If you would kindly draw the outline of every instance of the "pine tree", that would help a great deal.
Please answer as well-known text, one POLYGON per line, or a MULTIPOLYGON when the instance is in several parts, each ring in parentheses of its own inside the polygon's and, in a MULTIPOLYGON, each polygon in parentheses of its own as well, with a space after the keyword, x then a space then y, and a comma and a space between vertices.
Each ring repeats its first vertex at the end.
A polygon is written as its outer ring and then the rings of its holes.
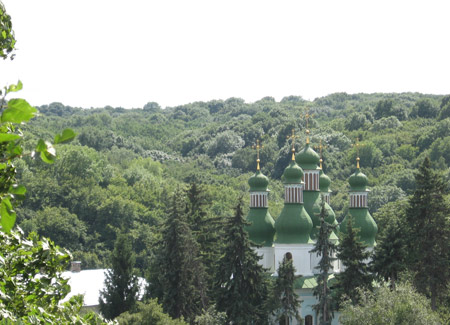
POLYGON ((329 240, 331 234, 337 227, 329 224, 325 221, 327 214, 324 201, 322 196, 321 212, 320 215, 320 226, 318 236, 314 248, 311 252, 321 256, 320 262, 316 268, 320 271, 317 277, 317 285, 314 289, 313 295, 318 298, 318 303, 313 307, 319 316, 320 325, 331 324, 331 321, 334 316, 334 308, 332 300, 331 290, 328 286, 328 279, 333 267, 332 262, 336 260, 334 256, 336 249, 336 244, 329 240))
POLYGON ((442 176, 430 168, 430 160, 426 158, 416 174, 416 189, 413 195, 409 201, 410 206, 407 211, 408 231, 408 263, 410 268, 415 274, 414 283, 419 292, 423 293, 430 296, 433 310, 435 310, 437 306, 438 297, 446 290, 450 280, 450 224, 449 220, 450 208, 443 195, 448 191, 447 184, 442 176))
POLYGON ((188 222, 194 236, 199 246, 199 254, 203 263, 207 277, 208 288, 211 290, 213 285, 213 279, 215 274, 217 261, 219 258, 219 254, 221 246, 220 236, 222 224, 217 217, 209 215, 204 209, 207 204, 203 188, 194 182, 190 186, 186 192, 187 196, 186 213, 188 222))
POLYGON ((248 225, 243 216, 242 205, 242 200, 241 198, 236 208, 235 215, 228 220, 225 225, 225 244, 223 255, 219 261, 215 291, 218 311, 226 312, 228 321, 234 324, 264 324, 267 322, 268 314, 266 306, 268 294, 266 275, 264 273, 264 269, 258 263, 260 258, 251 246, 247 232, 243 228, 248 225))
POLYGON ((358 230, 353 228, 353 220, 349 216, 347 226, 347 233, 340 238, 340 242, 337 249, 337 256, 345 268, 341 273, 336 274, 335 293, 335 302, 339 308, 345 294, 355 306, 360 300, 359 289, 368 290, 372 290, 372 277, 368 271, 368 266, 365 261, 370 257, 370 253, 366 249, 365 245, 359 240, 357 234, 358 230))
POLYGON ((396 282, 400 273, 406 269, 406 258, 405 227, 398 218, 394 217, 388 221, 386 228, 377 240, 378 243, 374 250, 373 260, 370 265, 371 270, 386 281, 390 280, 390 287, 394 290, 396 286, 396 282))
POLYGON ((294 283, 296 279, 295 272, 296 271, 291 258, 284 256, 282 263, 281 262, 277 271, 278 275, 274 284, 272 296, 273 302, 271 307, 274 311, 273 314, 278 322, 288 324, 290 319, 295 318, 300 324, 302 320, 299 311, 301 305, 301 301, 295 292, 294 287, 294 283))
POLYGON ((199 257, 199 251, 198 246, 186 221, 184 201, 185 199, 180 190, 177 190, 172 197, 172 204, 162 231, 162 236, 151 271, 150 280, 150 296, 159 298, 162 303, 165 312, 174 318, 179 318, 182 316, 191 323, 196 316, 201 314, 203 309, 208 307, 208 299, 206 293, 205 275, 203 266, 199 257))
POLYGON ((99 300, 100 310, 104 317, 108 319, 113 319, 122 313, 127 311, 134 307, 137 301, 139 288, 138 285, 138 279, 134 272, 135 257, 133 253, 130 238, 124 232, 117 236, 111 258, 111 269, 106 272, 105 285, 105 289, 101 291, 99 300))

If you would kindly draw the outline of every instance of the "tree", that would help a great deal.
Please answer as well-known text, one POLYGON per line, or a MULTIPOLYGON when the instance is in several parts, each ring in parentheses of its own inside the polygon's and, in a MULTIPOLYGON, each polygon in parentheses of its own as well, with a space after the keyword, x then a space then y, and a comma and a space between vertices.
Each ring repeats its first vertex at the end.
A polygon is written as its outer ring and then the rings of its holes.
POLYGON ((105 289, 101 291, 99 301, 101 313, 108 319, 113 319, 122 313, 127 311, 133 308, 137 301, 139 288, 138 283, 138 279, 134 272, 135 257, 134 256, 131 243, 128 237, 125 233, 121 233, 117 237, 111 257, 111 268, 106 272, 105 285, 105 289))
POLYGON ((226 312, 227 316, 227 321, 237 324, 263 324, 267 322, 267 313, 265 306, 268 295, 267 284, 262 266, 258 264, 260 258, 254 250, 252 249, 248 235, 244 227, 250 225, 244 220, 242 208, 242 197, 236 207, 234 216, 227 220, 224 231, 224 242, 226 243, 222 257, 218 263, 216 287, 215 291, 218 311, 226 312))
POLYGON ((414 283, 418 291, 431 297, 431 305, 434 311, 437 307, 437 303, 438 299, 445 291, 450 281, 450 222, 448 217, 450 214, 450 207, 446 201, 444 195, 448 190, 447 184, 443 176, 431 169, 431 164, 429 159, 426 157, 416 174, 416 189, 413 195, 409 201, 409 207, 407 211, 408 251, 409 252, 407 261, 411 270, 415 272, 414 283))
POLYGON ((14 51, 16 42, 13 29, 12 30, 12 25, 11 18, 6 12, 4 5, 0 1, 0 28, 2 32, 0 38, 0 55, 3 59, 7 59, 9 55, 11 61, 14 57, 14 54, 10 54, 14 51))
POLYGON ((169 212, 161 233, 162 237, 159 243, 151 272, 149 281, 150 283, 149 292, 151 296, 159 298, 162 303, 165 312, 169 314, 172 318, 177 318, 184 317, 187 321, 192 322, 196 316, 201 314, 203 309, 208 306, 208 298, 206 292, 205 273, 204 268, 199 255, 199 247, 187 222, 185 202, 185 198, 179 189, 172 195, 172 203, 169 208, 169 212))
POLYGON ((408 283, 402 283, 393 291, 386 287, 378 288, 375 292, 365 291, 361 293, 361 300, 360 304, 355 306, 349 302, 345 303, 341 311, 340 323, 343 325, 420 325, 424 324, 431 325, 444 324, 439 320, 439 316, 430 308, 430 303, 426 297, 416 292, 414 288, 408 283))
POLYGON ((345 294, 355 306, 360 302, 360 290, 372 289, 372 278, 368 271, 368 267, 366 262, 370 255, 363 243, 358 240, 358 230, 353 228, 353 220, 349 216, 347 226, 347 233, 342 235, 337 250, 337 256, 345 268, 342 272, 336 275, 335 291, 336 295, 336 302, 339 308, 345 294))
POLYGON ((314 305, 314 308, 319 316, 320 325, 324 325, 331 324, 331 321, 334 316, 334 309, 331 291, 328 285, 328 278, 333 267, 332 262, 337 259, 334 256, 337 246, 329 239, 332 232, 336 229, 336 225, 331 225, 326 222, 327 213, 325 207, 325 202, 322 195, 322 200, 320 218, 320 226, 318 236, 314 248, 311 252, 321 256, 319 263, 316 267, 320 272, 317 277, 317 285, 314 289, 313 295, 318 299, 318 304, 314 305))
POLYGON ((275 317, 276 321, 286 324, 290 324, 290 320, 293 318, 300 322, 302 321, 299 311, 301 302, 298 296, 295 292, 294 283, 296 278, 295 275, 295 271, 296 271, 291 258, 284 256, 284 257, 278 268, 278 275, 275 281, 272 295, 274 311, 272 313, 275 317))
POLYGON ((374 273, 386 281, 390 280, 390 285, 391 289, 395 289, 397 280, 400 273, 406 269, 406 256, 407 254, 406 249, 405 226, 397 217, 393 216, 389 220, 386 227, 378 237, 377 241, 377 245, 374 250, 374 255, 370 266, 374 273))
POLYGON ((193 181, 186 192, 187 196, 186 212, 186 216, 194 237, 198 244, 199 248, 199 254, 206 273, 206 278, 208 289, 212 289, 213 283, 213 278, 215 274, 217 259, 218 261, 221 246, 221 242, 219 240, 219 236, 221 232, 221 223, 217 217, 212 216, 206 212, 207 201, 204 189, 193 181))
POLYGON ((430 118, 435 118, 437 115, 439 110, 435 103, 429 99, 421 99, 415 103, 412 109, 411 116, 415 117, 430 118))
POLYGON ((91 314, 81 316, 80 311, 83 300, 73 296, 66 304, 60 302, 71 291, 67 283, 69 281, 63 277, 62 273, 71 259, 70 253, 56 246, 52 241, 45 238, 40 238, 33 232, 26 238, 21 231, 7 233, 0 231, 0 312, 2 324, 30 324, 45 323, 62 324, 66 323, 79 324, 98 324, 102 321, 91 314))
POLYGON ((443 97, 440 105, 440 109, 439 113, 438 120, 442 120, 447 118, 450 117, 450 95, 448 95, 443 97))
POLYGON ((144 303, 138 301, 134 309, 121 314, 115 319, 122 325, 187 325, 183 320, 173 319, 168 315, 163 312, 162 306, 158 303, 156 299, 152 299, 144 303))

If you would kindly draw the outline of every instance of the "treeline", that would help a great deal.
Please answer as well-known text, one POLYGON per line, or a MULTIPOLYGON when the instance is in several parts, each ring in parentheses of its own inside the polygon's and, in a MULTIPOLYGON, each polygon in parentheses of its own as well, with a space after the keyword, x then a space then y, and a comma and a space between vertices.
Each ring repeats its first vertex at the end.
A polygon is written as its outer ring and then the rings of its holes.
POLYGON ((348 207, 348 178, 355 168, 356 149, 354 145, 358 138, 362 171, 369 177, 369 208, 379 226, 380 237, 385 232, 392 209, 405 206, 408 198, 415 190, 415 172, 426 156, 431 158, 431 168, 440 171, 448 185, 450 157, 450 96, 431 96, 419 94, 368 94, 349 95, 340 92, 311 102, 295 96, 287 97, 278 102, 269 96, 251 104, 235 97, 224 101, 200 102, 162 109, 157 103, 149 103, 142 108, 129 110, 109 107, 94 109, 74 108, 55 103, 37 108, 42 115, 25 126, 24 148, 32 152, 33 138, 50 138, 64 128, 72 128, 78 135, 74 141, 58 148, 58 159, 51 165, 27 156, 16 163, 19 181, 27 188, 26 200, 17 208, 17 223, 26 233, 34 231, 54 240, 58 245, 70 249, 75 259, 82 260, 83 268, 109 267, 109 259, 118 235, 125 230, 136 258, 135 267, 139 275, 150 278, 167 221, 173 213, 174 193, 182 193, 185 214, 193 203, 187 191, 195 184, 202 188, 202 217, 196 221, 195 213, 186 221, 199 245, 199 257, 206 260, 205 281, 211 280, 211 272, 218 253, 225 247, 221 227, 210 230, 206 225, 219 225, 230 217, 240 197, 244 198, 244 216, 248 208, 248 179, 255 168, 256 152, 251 148, 259 138, 263 145, 260 153, 262 170, 270 179, 270 212, 276 219, 283 205, 281 175, 289 160, 290 147, 287 138, 294 128, 297 137, 296 146, 298 151, 305 144, 305 128, 311 129, 312 145, 324 144, 324 171, 331 177, 333 194, 330 202, 340 222, 346 214, 348 207), (209 220, 203 224, 198 220, 209 220))

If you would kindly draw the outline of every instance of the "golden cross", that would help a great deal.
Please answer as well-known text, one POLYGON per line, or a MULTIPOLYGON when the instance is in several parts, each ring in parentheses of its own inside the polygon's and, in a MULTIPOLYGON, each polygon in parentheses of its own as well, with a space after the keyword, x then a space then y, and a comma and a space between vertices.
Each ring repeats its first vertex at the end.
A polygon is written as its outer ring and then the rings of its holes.
POLYGON ((305 132, 307 136, 306 143, 309 144, 309 132, 310 134, 309 127, 309 119, 312 118, 313 118, 314 114, 310 115, 309 112, 309 107, 307 107, 306 110, 306 114, 304 115, 300 115, 300 118, 303 118, 303 116, 306 120, 306 130, 305 132))
POLYGON ((298 136, 295 136, 295 129, 292 129, 292 134, 289 136, 287 136, 287 139, 291 139, 292 141, 292 146, 291 150, 292 154, 292 159, 294 162, 295 158, 295 138, 298 138, 298 136))
POLYGON ((257 139, 256 143, 257 144, 252 146, 253 149, 256 149, 257 155, 257 169, 259 172, 260 168, 260 164, 259 166, 260 161, 260 157, 259 155, 260 151, 263 147, 264 146, 260 145, 259 139, 257 139))
POLYGON ((327 146, 322 144, 322 139, 320 139, 319 146, 314 146, 314 149, 319 149, 320 155, 320 169, 322 169, 323 157, 323 149, 327 148, 327 146))
POLYGON ((357 164, 357 168, 360 168, 359 161, 360 161, 359 152, 360 147, 363 147, 364 145, 365 144, 361 144, 359 143, 359 139, 357 136, 355 144, 351 144, 353 145, 351 146, 356 148, 357 158, 356 157, 357 164))

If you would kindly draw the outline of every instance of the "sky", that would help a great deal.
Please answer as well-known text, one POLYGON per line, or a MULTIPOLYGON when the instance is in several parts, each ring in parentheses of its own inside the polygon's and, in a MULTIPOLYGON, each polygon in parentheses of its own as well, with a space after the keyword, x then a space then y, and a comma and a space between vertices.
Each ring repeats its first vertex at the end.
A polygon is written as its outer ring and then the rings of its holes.
POLYGON ((148 102, 157 102, 163 107, 180 105, 192 102, 240 97, 249 103, 267 96, 280 100, 285 96, 294 95, 310 100, 337 92, 357 93, 392 92, 418 92, 430 94, 450 94, 450 88, 450 1, 382 0, 375 1, 297 0, 259 1, 247 0, 159 0, 3 0, 7 12, 11 15, 17 43, 15 60, 0 61, 0 85, 13 84, 20 79, 25 87, 18 95, 36 106, 57 102, 74 107, 105 107, 141 108, 148 102))

